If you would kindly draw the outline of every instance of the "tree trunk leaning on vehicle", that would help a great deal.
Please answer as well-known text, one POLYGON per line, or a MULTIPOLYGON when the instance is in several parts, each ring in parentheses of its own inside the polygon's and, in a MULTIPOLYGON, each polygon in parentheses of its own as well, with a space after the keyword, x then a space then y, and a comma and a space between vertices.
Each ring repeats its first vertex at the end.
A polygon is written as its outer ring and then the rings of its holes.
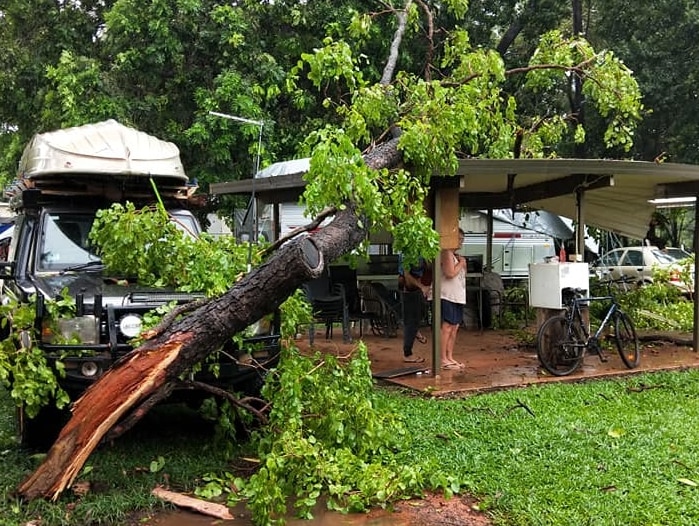
MULTIPOLYGON (((179 376, 216 349, 225 341, 264 315, 273 311, 304 282, 320 275, 325 265, 357 247, 367 233, 361 227, 353 205, 349 203, 345 209, 337 213, 331 223, 312 235, 294 240, 284 245, 263 264, 246 275, 222 296, 207 302, 186 316, 175 322, 126 356, 93 385, 73 405, 71 418, 62 430, 43 462, 18 488, 19 495, 25 499, 48 498, 55 500, 73 481, 91 453, 113 426, 128 417, 134 422, 143 416, 156 401, 165 399, 172 390, 179 376)), ((394 138, 365 155, 365 161, 370 168, 377 169, 397 166, 402 159, 394 138)))

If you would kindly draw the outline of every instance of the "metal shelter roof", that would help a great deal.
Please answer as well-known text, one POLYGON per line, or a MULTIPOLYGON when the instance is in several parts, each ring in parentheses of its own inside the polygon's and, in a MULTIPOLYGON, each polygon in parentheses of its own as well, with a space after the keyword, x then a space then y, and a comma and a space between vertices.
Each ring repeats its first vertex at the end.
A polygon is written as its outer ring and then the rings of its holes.
POLYGON ((684 195, 696 195, 699 191, 699 166, 670 163, 583 159, 461 160, 459 167, 461 205, 471 208, 505 208, 522 204, 577 220, 578 193, 583 196, 583 219, 586 224, 639 239, 644 238, 655 204, 648 202, 656 198, 684 195))
MULTIPOLYGON (((673 163, 584 159, 514 159, 510 160, 466 159, 460 161, 458 170, 460 205, 471 209, 508 208, 524 205, 573 219, 578 219, 578 202, 582 203, 584 224, 639 239, 644 238, 655 204, 648 202, 655 198, 683 196, 696 196, 699 192, 699 166, 673 163)), ((305 185, 302 175, 308 170, 308 159, 298 159, 274 164, 259 172, 257 178, 238 181, 212 184, 210 192, 214 194, 254 194, 263 202, 279 202, 297 199, 305 185)))

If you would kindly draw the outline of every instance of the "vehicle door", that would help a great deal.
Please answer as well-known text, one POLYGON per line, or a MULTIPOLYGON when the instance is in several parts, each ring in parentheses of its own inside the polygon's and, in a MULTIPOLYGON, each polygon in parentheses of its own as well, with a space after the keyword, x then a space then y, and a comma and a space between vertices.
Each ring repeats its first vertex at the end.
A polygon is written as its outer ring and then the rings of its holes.
POLYGON ((646 265, 642 247, 633 247, 627 249, 621 258, 619 263, 619 267, 618 271, 619 277, 623 276, 632 279, 637 282, 652 282, 652 266, 646 265))
POLYGON ((596 265, 596 269, 598 278, 603 280, 608 279, 618 279, 621 275, 620 260, 624 254, 624 249, 616 249, 607 253, 601 257, 596 265))

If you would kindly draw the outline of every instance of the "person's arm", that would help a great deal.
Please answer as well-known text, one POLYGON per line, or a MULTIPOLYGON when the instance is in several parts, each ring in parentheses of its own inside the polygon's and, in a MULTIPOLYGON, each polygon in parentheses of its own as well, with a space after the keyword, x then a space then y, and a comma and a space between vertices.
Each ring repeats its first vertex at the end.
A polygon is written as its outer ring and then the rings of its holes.
POLYGON ((440 257, 441 266, 443 274, 447 279, 451 279, 458 275, 461 269, 466 269, 466 259, 462 256, 453 257, 455 256, 452 250, 442 250, 440 257))
POLYGON ((425 294, 429 290, 429 286, 424 285, 419 278, 415 276, 410 272, 404 272, 404 276, 406 288, 413 290, 417 289, 421 290, 425 294))

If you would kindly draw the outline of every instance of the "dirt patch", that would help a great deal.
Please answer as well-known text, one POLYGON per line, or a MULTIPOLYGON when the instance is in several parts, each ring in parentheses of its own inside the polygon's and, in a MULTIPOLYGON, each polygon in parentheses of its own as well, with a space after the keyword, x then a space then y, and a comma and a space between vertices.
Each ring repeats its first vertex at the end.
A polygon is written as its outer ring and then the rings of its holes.
POLYGON ((375 524, 374 520, 383 518, 391 521, 384 524, 412 526, 452 525, 457 526, 489 526, 493 523, 486 514, 479 510, 477 501, 471 497, 458 495, 446 500, 442 495, 430 494, 419 500, 402 501, 396 504, 391 512, 383 510, 374 510, 368 514, 368 524, 375 524))

